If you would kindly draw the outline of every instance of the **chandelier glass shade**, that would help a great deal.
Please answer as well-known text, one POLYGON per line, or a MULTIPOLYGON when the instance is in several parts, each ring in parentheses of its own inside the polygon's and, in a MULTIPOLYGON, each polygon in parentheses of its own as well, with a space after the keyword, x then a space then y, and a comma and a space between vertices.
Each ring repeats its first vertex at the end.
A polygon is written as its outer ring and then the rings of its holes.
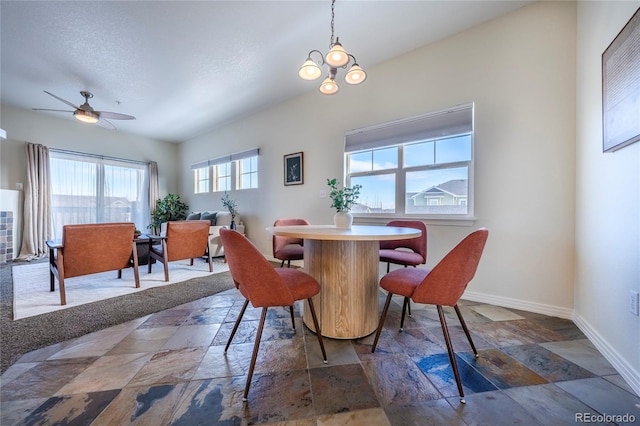
POLYGON ((319 89, 321 93, 329 95, 337 93, 339 88, 335 80, 339 68, 347 69, 350 62, 353 62, 345 76, 345 81, 349 84, 354 85, 359 84, 365 81, 367 77, 366 73, 358 64, 355 57, 347 52, 339 41, 339 37, 336 37, 334 43, 334 8, 336 0, 332 0, 331 13, 331 38, 329 51, 324 55, 319 51, 314 49, 310 51, 306 59, 300 68, 298 73, 300 77, 305 80, 315 80, 322 76, 324 65, 328 68, 327 75, 319 89), (313 56, 318 56, 315 60, 313 56))

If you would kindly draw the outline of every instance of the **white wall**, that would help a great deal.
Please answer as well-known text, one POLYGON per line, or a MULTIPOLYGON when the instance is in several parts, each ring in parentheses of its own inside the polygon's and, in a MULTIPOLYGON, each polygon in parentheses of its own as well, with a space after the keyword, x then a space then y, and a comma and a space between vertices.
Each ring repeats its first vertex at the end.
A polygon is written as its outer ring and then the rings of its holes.
POLYGON ((306 217, 314 224, 331 223, 333 213, 328 200, 319 198, 319 191, 326 188, 326 178, 343 176, 344 132, 351 129, 429 112, 472 101, 476 104, 476 162, 475 179, 477 219, 473 226, 428 226, 428 266, 432 266, 465 235, 476 227, 484 226, 490 229, 489 240, 476 278, 470 287, 467 297, 570 318, 573 306, 573 266, 575 166, 575 82, 576 6, 575 2, 543 2, 534 4, 445 40, 422 48, 378 66, 367 68, 369 78, 362 86, 348 87, 343 84, 339 93, 329 98, 313 92, 181 144, 183 174, 180 190, 194 210, 221 208, 218 194, 194 194, 190 165, 201 160, 260 146, 260 189, 234 192, 249 236, 264 253, 271 253, 271 236, 264 230, 278 217, 306 217), (284 187, 283 182, 283 154, 304 151, 304 185, 284 187))
POLYGON ((610 359, 636 392, 640 395, 640 317, 630 314, 628 299, 630 290, 640 291, 640 142, 612 153, 602 153, 602 137, 601 54, 640 6, 640 1, 620 2, 584 2, 578 3, 577 86, 577 147, 576 240, 575 321, 586 331, 590 338, 610 359))
MULTIPOLYGON (((0 120, 1 127, 7 131, 7 140, 0 140, 0 189, 16 190, 16 183, 25 184, 26 168, 25 142, 38 143, 54 148, 141 161, 154 161, 158 162, 160 194, 164 195, 168 192, 177 192, 177 186, 180 163, 177 159, 179 155, 177 144, 167 143, 110 130, 66 119, 52 117, 47 114, 2 105, 0 120)), ((18 226, 15 238, 21 241, 22 229, 18 226)), ((18 222, 22 223, 22 217, 18 222)))

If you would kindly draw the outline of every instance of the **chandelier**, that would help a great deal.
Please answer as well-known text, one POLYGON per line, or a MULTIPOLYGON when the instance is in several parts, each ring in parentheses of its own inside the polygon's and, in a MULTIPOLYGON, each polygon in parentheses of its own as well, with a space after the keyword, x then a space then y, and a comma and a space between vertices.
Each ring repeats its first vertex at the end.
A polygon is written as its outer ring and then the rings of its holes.
POLYGON ((352 59, 353 64, 349 69, 345 76, 345 81, 349 84, 355 85, 364 82, 367 76, 365 72, 357 63, 356 58, 352 55, 346 52, 339 40, 337 36, 334 43, 334 9, 336 0, 332 0, 331 9, 331 37, 329 50, 325 56, 319 51, 314 49, 310 51, 307 58, 300 68, 299 75, 303 80, 314 80, 318 78, 322 75, 321 67, 325 65, 328 67, 328 74, 319 89, 321 93, 328 95, 334 94, 338 92, 339 88, 335 80, 337 74, 338 68, 346 69, 352 59), (311 56, 315 54, 319 55, 319 59, 314 60, 311 56))

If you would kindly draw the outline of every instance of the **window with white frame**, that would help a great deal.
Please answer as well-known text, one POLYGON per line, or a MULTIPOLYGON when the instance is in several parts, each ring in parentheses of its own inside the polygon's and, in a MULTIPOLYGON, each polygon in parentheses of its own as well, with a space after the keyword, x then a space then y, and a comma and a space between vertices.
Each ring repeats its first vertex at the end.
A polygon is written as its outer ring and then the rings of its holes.
POLYGON ((238 181, 237 184, 237 189, 258 188, 258 159, 257 155, 237 160, 236 166, 237 168, 238 181))
POLYGON ((258 188, 258 161, 259 149, 253 149, 200 162, 191 166, 194 173, 194 193, 209 192, 209 191, 220 192, 243 189, 258 188), (211 183, 207 190, 203 191, 198 178, 201 170, 206 170, 211 177, 211 183))
POLYGON ((473 103, 445 110, 345 133, 346 181, 347 186, 362 185, 358 205, 351 210, 358 217, 414 217, 426 219, 472 219, 473 213, 473 103))
POLYGON ((222 192, 231 190, 232 166, 232 162, 226 162, 218 164, 212 166, 212 168, 215 176, 214 181, 214 185, 213 192, 222 192))
POLYGON ((61 238, 63 226, 69 224, 116 222, 134 222, 138 230, 146 229, 150 219, 149 204, 149 171, 147 163, 55 150, 51 149, 50 156, 51 208, 54 238, 61 238))
POLYGON ((194 183, 195 193, 205 193, 210 191, 210 167, 203 167, 193 170, 194 178, 194 183))

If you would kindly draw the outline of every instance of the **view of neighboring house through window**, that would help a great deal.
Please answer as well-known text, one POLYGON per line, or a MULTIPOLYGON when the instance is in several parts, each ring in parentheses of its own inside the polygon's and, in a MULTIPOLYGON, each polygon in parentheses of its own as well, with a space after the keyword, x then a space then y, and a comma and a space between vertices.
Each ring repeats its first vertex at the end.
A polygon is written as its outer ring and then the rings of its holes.
POLYGON ((211 192, 224 192, 232 190, 237 190, 254 188, 258 188, 258 149, 252 149, 250 150, 241 152, 200 162, 191 166, 194 174, 194 193, 211 192), (204 176, 206 170, 207 177, 211 173, 212 189, 206 188, 201 183, 200 176, 204 176))
POLYGON ((86 154, 65 152, 50 150, 51 209, 54 234, 54 238, 61 238, 63 226, 69 224, 101 223, 108 222, 134 222, 137 229, 145 230, 149 222, 149 172, 147 163, 92 156, 86 154))
POLYGON ((347 175, 347 186, 362 185, 359 202, 352 210, 355 215, 376 216, 405 216, 436 219, 467 219, 473 217, 473 105, 469 104, 443 111, 349 132, 345 136, 347 175))

